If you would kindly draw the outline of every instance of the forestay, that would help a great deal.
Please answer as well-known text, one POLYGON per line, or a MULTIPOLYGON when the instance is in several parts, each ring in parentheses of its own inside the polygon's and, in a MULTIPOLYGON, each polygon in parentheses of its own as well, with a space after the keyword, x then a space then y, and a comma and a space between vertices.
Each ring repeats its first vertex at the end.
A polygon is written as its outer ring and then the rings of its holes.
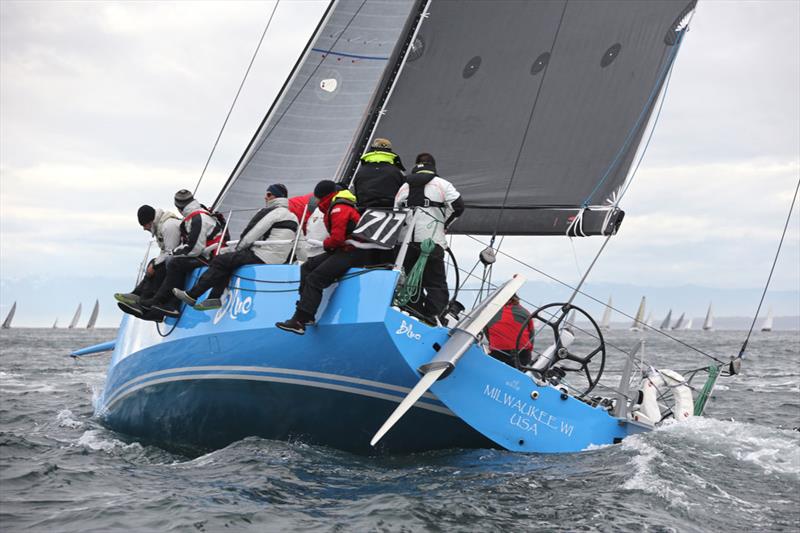
POLYGON ((585 206, 583 230, 586 234, 602 234, 605 221, 612 232, 622 213, 605 217, 625 179, 677 49, 683 21, 693 8, 696 0, 537 1, 533 2, 480 0, 457 2, 433 0, 386 107, 386 112, 372 137, 388 137, 406 162, 418 152, 430 152, 436 157, 439 173, 458 187, 468 207, 453 229, 457 233, 528 235, 565 233, 580 208, 585 206))

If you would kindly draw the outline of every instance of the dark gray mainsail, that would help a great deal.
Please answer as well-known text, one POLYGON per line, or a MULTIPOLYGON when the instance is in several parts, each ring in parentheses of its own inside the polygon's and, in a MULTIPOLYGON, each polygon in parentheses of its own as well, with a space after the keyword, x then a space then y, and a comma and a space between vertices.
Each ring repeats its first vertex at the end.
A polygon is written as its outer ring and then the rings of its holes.
MULTIPOLYGON (((237 165, 214 206, 221 212, 258 209, 262 207, 264 192, 267 184, 278 181, 286 184, 291 196, 312 192, 315 184, 322 179, 338 179, 354 155, 353 151, 377 102, 387 70, 397 64, 403 37, 410 34, 421 4, 418 0, 339 0, 331 5, 291 76, 237 165)), ((230 225, 232 234, 237 235, 254 211, 234 213, 230 225)))
MULTIPOLYGON (((433 1, 413 43, 414 50, 398 79, 374 137, 388 137, 407 163, 418 152, 430 152, 436 157, 440 174, 455 183, 468 207, 453 229, 458 233, 491 234, 564 234, 581 207, 588 206, 582 221, 585 234, 601 234, 608 209, 625 180, 677 49, 683 20, 692 10, 696 0, 560 0, 531 2, 484 0, 463 2, 433 1)), ((620 214, 607 220, 613 229, 620 214)))

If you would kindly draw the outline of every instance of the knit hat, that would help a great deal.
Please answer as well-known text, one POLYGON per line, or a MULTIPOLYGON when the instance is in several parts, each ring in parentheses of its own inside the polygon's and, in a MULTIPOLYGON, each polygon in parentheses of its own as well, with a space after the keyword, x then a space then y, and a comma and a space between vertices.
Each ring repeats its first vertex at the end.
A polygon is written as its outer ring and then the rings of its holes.
POLYGON ((174 200, 175 207, 181 210, 190 203, 194 200, 193 194, 189 191, 185 189, 182 189, 175 193, 174 200))
POLYGON ((139 224, 143 226, 154 221, 155 215, 155 209, 148 205, 142 205, 137 212, 137 216, 139 224))
POLYGON ((277 182, 276 184, 272 184, 268 187, 266 192, 271 194, 276 197, 285 198, 288 196, 288 190, 286 186, 277 182))
POLYGON ((377 138, 372 141, 371 149, 382 150, 387 150, 392 151, 392 143, 388 139, 382 138, 377 138))
POLYGON ((336 183, 330 180, 321 180, 316 186, 314 190, 314 196, 319 199, 323 199, 330 194, 337 191, 337 187, 336 183))

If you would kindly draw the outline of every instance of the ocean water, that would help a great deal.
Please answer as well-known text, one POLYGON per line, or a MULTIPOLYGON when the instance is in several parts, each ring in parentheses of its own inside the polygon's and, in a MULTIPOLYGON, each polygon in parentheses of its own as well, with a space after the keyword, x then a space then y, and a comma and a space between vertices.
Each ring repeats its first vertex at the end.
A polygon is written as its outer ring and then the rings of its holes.
MULTIPOLYGON (((14 329, 0 332, 0 531, 111 531, 635 531, 800 531, 800 432, 792 428, 800 427, 800 332, 755 333, 742 375, 721 379, 706 412, 709 416, 626 439, 622 444, 569 455, 524 455, 495 450, 449 450, 401 456, 363 457, 301 442, 280 442, 250 438, 195 458, 177 455, 103 428, 94 417, 93 399, 103 387, 107 354, 73 361, 68 350, 114 338, 115 330, 14 329)), ((645 354, 650 363, 681 370, 706 364, 702 357, 677 343, 649 334, 645 354)), ((680 332, 680 339, 716 355, 737 354, 744 332, 689 332, 680 332)), ((612 330, 608 342, 627 349, 635 343, 638 334, 612 330)))

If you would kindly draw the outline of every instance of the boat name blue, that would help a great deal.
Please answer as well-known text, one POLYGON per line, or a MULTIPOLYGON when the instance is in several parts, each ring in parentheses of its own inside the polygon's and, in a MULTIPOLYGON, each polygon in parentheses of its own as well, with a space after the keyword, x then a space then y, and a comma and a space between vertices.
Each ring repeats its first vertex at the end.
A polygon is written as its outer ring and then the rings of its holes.
POLYGON ((213 319, 213 323, 218 324, 228 314, 232 320, 236 320, 239 315, 245 315, 249 313, 252 307, 253 301, 251 296, 242 298, 239 286, 240 281, 237 277, 234 287, 228 295, 224 305, 218 310, 213 319))
POLYGON ((413 332, 413 323, 408 323, 404 320, 403 320, 400 327, 396 330, 395 334, 400 335, 405 335, 411 339, 416 340, 421 340, 421 334, 413 332))
POLYGON ((574 426, 563 421, 543 410, 531 404, 503 391, 499 388, 487 384, 484 389, 483 394, 496 402, 506 406, 513 411, 509 420, 509 423, 526 431, 531 431, 535 434, 538 434, 538 424, 540 423, 553 430, 559 431, 569 437, 573 434, 574 426))

